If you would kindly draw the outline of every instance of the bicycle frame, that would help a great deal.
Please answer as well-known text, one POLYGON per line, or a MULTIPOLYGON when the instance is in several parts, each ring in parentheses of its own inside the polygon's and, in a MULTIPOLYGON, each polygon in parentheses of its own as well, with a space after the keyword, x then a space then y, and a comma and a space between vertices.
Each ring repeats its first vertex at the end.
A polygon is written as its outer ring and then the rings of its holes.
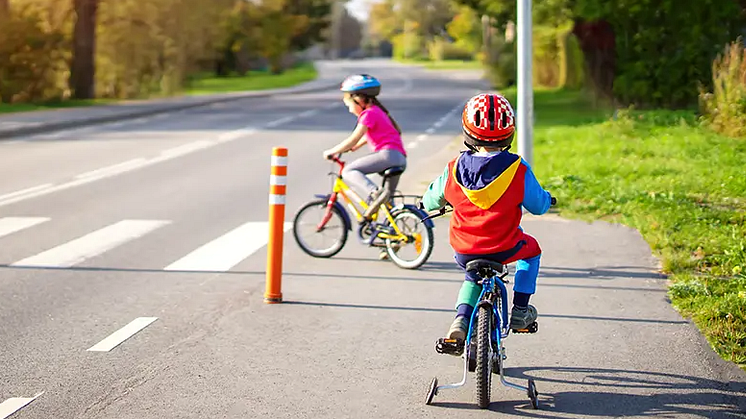
MULTIPOLYGON (((336 157, 330 158, 339 165, 338 173, 330 173, 330 175, 335 175, 335 179, 332 190, 327 206, 327 213, 316 228, 320 231, 324 227, 331 217, 331 208, 336 203, 339 196, 341 196, 347 207, 355 216, 358 223, 365 221, 363 214, 369 207, 367 203, 345 183, 342 177, 342 173, 345 163, 336 157), (358 210, 356 204, 362 207, 362 211, 358 210)), ((409 242, 409 237, 403 234, 396 224, 393 217, 386 204, 381 204, 380 207, 394 230, 395 234, 393 235, 383 232, 381 232, 376 236, 382 239, 388 239, 398 241, 409 242)), ((377 220, 378 214, 373 214, 373 220, 377 220)))
POLYGON ((462 387, 466 384, 471 348, 471 340, 473 332, 476 327, 476 320, 479 306, 489 305, 496 326, 492 328, 490 338, 490 347, 495 341, 497 350, 495 355, 497 356, 500 367, 500 380, 503 385, 519 390, 525 391, 529 388, 505 381, 502 365, 502 361, 508 357, 505 354, 505 349, 502 345, 502 340, 508 337, 510 330, 509 328, 507 307, 508 303, 507 296, 507 290, 505 283, 499 275, 495 275, 482 279, 482 290, 478 300, 479 302, 472 313, 468 330, 464 345, 464 370, 462 379, 459 383, 439 385, 436 389, 450 389, 462 387), (496 299, 494 295, 496 289, 495 284, 499 290, 499 300, 496 299), (500 306, 500 312, 498 312, 496 305, 500 306), (500 330, 499 334, 496 332, 500 330))

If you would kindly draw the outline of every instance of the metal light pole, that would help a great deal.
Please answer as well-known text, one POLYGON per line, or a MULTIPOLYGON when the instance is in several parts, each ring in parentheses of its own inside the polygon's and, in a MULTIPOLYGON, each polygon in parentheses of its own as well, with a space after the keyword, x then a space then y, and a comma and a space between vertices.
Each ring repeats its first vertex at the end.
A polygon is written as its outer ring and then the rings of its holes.
POLYGON ((517 117, 518 153, 532 166, 533 114, 532 56, 532 0, 517 0, 517 74, 518 106, 517 117))

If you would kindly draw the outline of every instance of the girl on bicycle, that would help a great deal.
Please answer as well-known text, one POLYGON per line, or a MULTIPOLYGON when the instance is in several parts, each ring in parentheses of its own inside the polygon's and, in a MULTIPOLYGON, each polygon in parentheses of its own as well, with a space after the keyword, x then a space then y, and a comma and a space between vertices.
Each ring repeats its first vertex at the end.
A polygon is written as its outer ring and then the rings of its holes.
POLYGON ((356 128, 349 137, 335 146, 323 152, 323 156, 327 159, 336 154, 348 151, 355 151, 367 143, 373 152, 346 165, 342 175, 363 197, 367 197, 370 204, 364 215, 368 220, 376 213, 381 204, 387 202, 396 189, 398 182, 398 177, 391 178, 386 189, 380 188, 365 175, 383 171, 391 167, 399 166, 406 169, 406 154, 401 137, 401 130, 395 120, 377 98, 382 84, 375 78, 366 74, 350 75, 342 82, 340 90, 344 93, 343 101, 350 112, 358 118, 356 128))

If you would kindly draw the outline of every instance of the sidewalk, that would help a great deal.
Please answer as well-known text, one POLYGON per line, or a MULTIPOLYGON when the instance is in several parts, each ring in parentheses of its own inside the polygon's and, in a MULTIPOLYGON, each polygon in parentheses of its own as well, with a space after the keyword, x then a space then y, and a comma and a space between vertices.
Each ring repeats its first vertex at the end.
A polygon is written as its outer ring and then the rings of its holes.
POLYGON ((62 109, 13 113, 0 116, 0 139, 8 138, 70 128, 111 122, 170 112, 222 102, 232 101, 246 98, 265 97, 284 94, 305 93, 332 89, 339 85, 340 81, 344 76, 344 69, 334 65, 332 61, 316 61, 318 76, 315 80, 288 88, 238 92, 208 95, 182 96, 162 99, 125 101, 114 104, 62 109))

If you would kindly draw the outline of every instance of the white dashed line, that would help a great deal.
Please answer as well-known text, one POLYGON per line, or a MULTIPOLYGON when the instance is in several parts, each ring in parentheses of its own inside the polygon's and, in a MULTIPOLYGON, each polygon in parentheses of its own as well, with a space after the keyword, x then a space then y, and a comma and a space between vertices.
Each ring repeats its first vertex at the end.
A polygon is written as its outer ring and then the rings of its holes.
POLYGON ((43 391, 30 398, 10 398, 0 403, 0 419, 4 419, 7 418, 27 405, 43 394, 43 391))
POLYGON ((16 198, 20 196, 28 194, 32 194, 35 192, 49 188, 54 184, 48 183, 40 185, 17 191, 9 193, 4 195, 0 195, 0 202, 1 202, 7 199, 16 198))
POLYGON ((77 179, 104 177, 112 174, 121 173, 132 170, 145 164, 147 160, 143 158, 137 158, 131 160, 94 170, 80 174, 75 177, 77 179))
POLYGON ((139 317, 101 341, 97 344, 87 350, 87 351, 100 352, 107 352, 114 348, 158 319, 155 317, 139 317))
POLYGON ((314 110, 305 111, 298 116, 302 118, 309 117, 316 115, 319 111, 318 109, 312 109, 314 110))

